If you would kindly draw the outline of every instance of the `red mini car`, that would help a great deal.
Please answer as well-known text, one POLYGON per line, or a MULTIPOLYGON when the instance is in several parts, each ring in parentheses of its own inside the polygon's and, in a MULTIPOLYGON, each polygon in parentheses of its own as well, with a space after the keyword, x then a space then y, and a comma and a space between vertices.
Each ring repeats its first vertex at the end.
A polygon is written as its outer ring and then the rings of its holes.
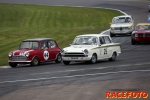
POLYGON ((131 41, 132 45, 135 45, 136 43, 145 42, 150 42, 150 23, 140 23, 138 24, 137 24, 135 29, 132 33, 131 41))
POLYGON ((16 67, 17 65, 21 63, 26 63, 24 64, 28 63, 32 65, 32 66, 36 66, 37 65, 41 62, 54 61, 57 63, 60 63, 62 59, 60 54, 61 50, 55 40, 51 38, 35 38, 33 39, 29 39, 22 41, 20 45, 18 50, 12 51, 8 54, 9 58, 9 62, 8 60, 10 66, 12 67, 16 67))

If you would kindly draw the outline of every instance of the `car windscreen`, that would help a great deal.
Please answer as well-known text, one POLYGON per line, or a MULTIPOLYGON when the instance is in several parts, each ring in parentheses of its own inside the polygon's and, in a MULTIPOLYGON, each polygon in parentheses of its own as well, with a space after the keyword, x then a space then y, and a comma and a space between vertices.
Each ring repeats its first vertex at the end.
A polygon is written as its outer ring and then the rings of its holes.
POLYGON ((30 42, 23 42, 21 43, 19 48, 22 49, 37 49, 39 47, 38 42, 34 42, 28 41, 30 42))
POLYGON ((136 25, 136 30, 150 30, 150 25, 138 25, 137 27, 136 25))
POLYGON ((112 21, 112 25, 113 24, 126 23, 131 23, 131 18, 127 17, 122 17, 118 18, 114 18, 112 21))
POLYGON ((76 37, 73 42, 72 45, 97 45, 97 39, 98 41, 97 37, 91 36, 79 36, 81 37, 76 37))

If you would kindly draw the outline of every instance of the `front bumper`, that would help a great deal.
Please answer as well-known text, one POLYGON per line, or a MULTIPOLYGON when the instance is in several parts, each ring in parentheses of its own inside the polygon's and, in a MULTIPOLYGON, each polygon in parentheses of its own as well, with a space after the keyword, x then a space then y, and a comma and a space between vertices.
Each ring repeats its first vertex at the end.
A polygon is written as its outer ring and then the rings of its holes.
POLYGON ((115 35, 119 34, 117 35, 121 34, 119 35, 124 34, 129 34, 133 32, 133 30, 129 29, 131 30, 111 30, 109 31, 113 34, 117 34, 115 35))
POLYGON ((15 63, 31 63, 31 61, 16 61, 8 60, 8 62, 15 63))
POLYGON ((134 40, 138 42, 150 42, 150 37, 135 37, 134 40))
POLYGON ((65 61, 88 61, 92 58, 88 56, 89 57, 62 57, 62 60, 65 61))

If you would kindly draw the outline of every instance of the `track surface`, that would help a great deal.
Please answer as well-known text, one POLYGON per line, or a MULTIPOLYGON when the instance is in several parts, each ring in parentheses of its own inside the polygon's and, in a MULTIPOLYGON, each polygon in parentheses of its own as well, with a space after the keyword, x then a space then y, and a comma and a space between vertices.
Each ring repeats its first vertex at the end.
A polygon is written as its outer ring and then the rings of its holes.
MULTIPOLYGON (((112 38, 114 42, 118 42, 122 44, 122 53, 115 62, 110 62, 107 60, 100 61, 94 65, 83 63, 71 63, 71 65, 66 66, 62 64, 56 64, 53 62, 45 64, 35 67, 25 66, 27 67, 21 67, 13 69, 0 69, 0 100, 107 100, 105 97, 105 91, 147 91, 150 95, 150 44, 141 44, 133 46, 130 42, 130 36, 118 36, 112 38)), ((136 23, 143 22, 147 22, 148 8, 148 2, 136 1, 117 1, 109 0, 109 1, 91 0, 43 0, 0 0, 0 3, 14 3, 35 4, 58 5, 67 5, 78 6, 101 7, 105 7, 119 9, 127 13, 132 15, 136 23)), ((108 32, 104 34, 110 34, 108 32)), ((143 100, 142 98, 137 100, 143 100)))

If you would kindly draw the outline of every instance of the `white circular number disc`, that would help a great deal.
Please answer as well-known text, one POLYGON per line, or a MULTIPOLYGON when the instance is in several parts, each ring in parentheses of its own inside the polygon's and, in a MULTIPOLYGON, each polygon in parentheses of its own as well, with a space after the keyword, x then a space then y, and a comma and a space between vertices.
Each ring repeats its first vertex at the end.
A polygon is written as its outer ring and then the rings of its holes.
POLYGON ((49 56, 49 52, 48 51, 44 51, 44 52, 43 56, 45 60, 48 60, 49 56))

